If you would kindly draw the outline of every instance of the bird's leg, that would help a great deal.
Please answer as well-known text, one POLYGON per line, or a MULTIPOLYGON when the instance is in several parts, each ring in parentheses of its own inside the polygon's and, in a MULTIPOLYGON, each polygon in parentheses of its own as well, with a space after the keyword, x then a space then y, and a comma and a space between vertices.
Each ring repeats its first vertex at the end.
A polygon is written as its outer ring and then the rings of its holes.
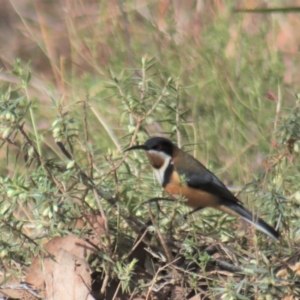
POLYGON ((187 217, 192 214, 203 209, 205 207, 198 207, 193 210, 182 216, 184 217, 181 217, 185 220, 187 220, 187 217))
POLYGON ((194 209, 186 214, 185 214, 182 216, 181 216, 175 220, 175 224, 176 224, 180 221, 182 221, 180 220, 186 221, 188 216, 198 211, 203 209, 204 208, 206 207, 199 207, 195 209, 194 209))
POLYGON ((154 203, 152 202, 156 203, 157 208, 159 212, 160 212, 164 215, 165 215, 161 209, 159 203, 159 201, 163 201, 161 200, 168 201, 175 201, 171 198, 155 197, 156 198, 151 198, 145 201, 140 204, 141 205, 152 203, 154 203))

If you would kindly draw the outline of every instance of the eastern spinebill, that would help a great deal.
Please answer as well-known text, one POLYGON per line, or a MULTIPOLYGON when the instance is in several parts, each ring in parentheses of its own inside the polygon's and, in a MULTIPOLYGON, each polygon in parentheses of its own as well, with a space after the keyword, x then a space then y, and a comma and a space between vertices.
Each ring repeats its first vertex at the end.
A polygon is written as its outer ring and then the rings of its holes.
POLYGON ((240 217, 248 222, 272 238, 278 240, 279 236, 279 232, 277 231, 257 216, 253 215, 250 211, 243 207, 242 203, 237 199, 217 177, 192 156, 182 150, 166 138, 160 137, 152 137, 146 141, 143 145, 137 145, 124 150, 127 151, 141 149, 145 151, 150 163, 153 168, 156 177, 159 183, 170 196, 175 199, 182 196, 187 199, 184 203, 195 210, 198 210, 207 207, 212 207, 233 216, 240 217))

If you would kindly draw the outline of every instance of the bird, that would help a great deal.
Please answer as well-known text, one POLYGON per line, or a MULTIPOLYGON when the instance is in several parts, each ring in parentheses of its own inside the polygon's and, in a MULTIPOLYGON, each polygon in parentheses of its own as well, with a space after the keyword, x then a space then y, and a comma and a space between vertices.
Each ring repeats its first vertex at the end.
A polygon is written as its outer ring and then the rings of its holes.
POLYGON ((155 176, 158 182, 169 195, 175 200, 185 196, 186 200, 184 204, 196 210, 199 210, 207 207, 211 207, 233 216, 241 218, 245 220, 267 235, 275 240, 279 241, 279 232, 260 218, 244 207, 241 201, 233 195, 221 180, 195 158, 181 149, 169 139, 155 136, 150 138, 143 144, 132 146, 123 151, 144 150, 151 165, 154 171, 155 176))

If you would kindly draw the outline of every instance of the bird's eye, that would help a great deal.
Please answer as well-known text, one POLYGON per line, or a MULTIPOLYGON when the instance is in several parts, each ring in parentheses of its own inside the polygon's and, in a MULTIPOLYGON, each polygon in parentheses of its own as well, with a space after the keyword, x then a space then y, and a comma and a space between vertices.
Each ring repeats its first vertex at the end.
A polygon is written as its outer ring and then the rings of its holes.
POLYGON ((156 146, 156 149, 160 151, 161 149, 162 151, 162 145, 160 144, 156 146))

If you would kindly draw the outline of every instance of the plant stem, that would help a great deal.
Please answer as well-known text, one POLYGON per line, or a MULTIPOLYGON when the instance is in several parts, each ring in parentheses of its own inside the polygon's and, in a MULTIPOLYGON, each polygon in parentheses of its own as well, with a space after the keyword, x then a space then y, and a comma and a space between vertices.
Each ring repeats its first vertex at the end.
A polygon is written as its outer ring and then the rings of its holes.
POLYGON ((40 144, 40 140, 38 135, 37 126, 36 128, 36 123, 33 111, 31 104, 32 103, 29 98, 29 95, 27 85, 24 86, 24 87, 26 95, 27 100, 30 105, 29 110, 32 124, 36 141, 38 153, 40 157, 42 154, 40 144))

